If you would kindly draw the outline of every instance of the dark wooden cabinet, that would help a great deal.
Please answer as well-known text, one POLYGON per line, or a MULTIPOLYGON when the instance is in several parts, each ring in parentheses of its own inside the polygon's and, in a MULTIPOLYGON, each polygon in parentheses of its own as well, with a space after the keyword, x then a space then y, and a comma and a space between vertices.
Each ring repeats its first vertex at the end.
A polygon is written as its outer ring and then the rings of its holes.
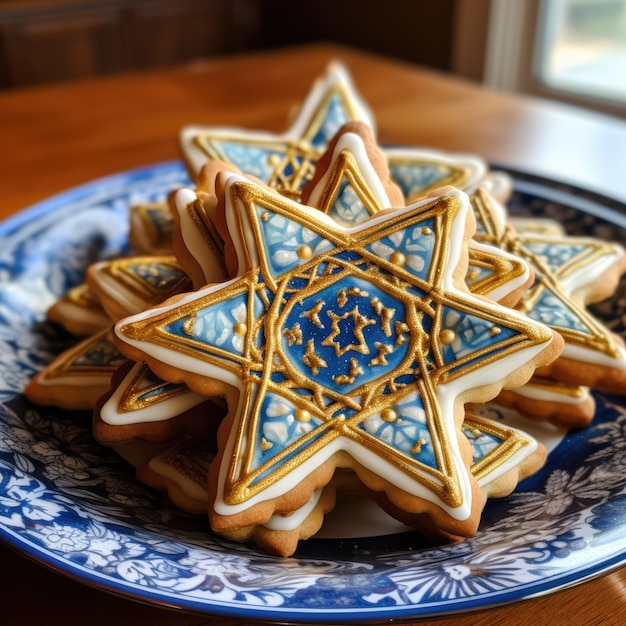
POLYGON ((0 87, 21 86, 161 66, 250 48, 257 42, 257 0, 28 0, 7 2, 0 0, 0 87))
POLYGON ((223 54, 312 42, 334 42, 446 71, 452 70, 456 13, 458 6, 470 6, 475 13, 477 4, 484 6, 488 0, 443 0, 427 3, 410 0, 363 0, 316 0, 312 3, 299 3, 292 0, 0 0, 0 89, 159 67, 223 54))

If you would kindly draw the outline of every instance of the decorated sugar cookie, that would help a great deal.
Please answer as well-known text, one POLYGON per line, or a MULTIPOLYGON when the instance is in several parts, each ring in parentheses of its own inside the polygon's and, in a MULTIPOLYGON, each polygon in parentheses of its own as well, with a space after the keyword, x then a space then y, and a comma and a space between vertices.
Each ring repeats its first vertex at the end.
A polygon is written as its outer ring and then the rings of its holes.
POLYGON ((174 221, 169 208, 168 201, 138 204, 130 207, 129 242, 135 253, 139 255, 172 255, 172 236, 174 221))
MULTIPOLYGON (((517 307, 531 318, 545 323, 563 336, 565 345, 562 355, 548 367, 540 369, 537 373, 546 379, 572 387, 589 387, 613 393, 623 393, 626 383, 626 353, 622 341, 589 313, 586 306, 612 295, 620 276, 626 271, 626 256, 621 245, 587 237, 575 237, 557 234, 553 227, 547 233, 545 224, 539 233, 536 227, 520 233, 510 227, 502 226, 502 208, 485 194, 473 200, 479 223, 477 237, 505 248, 524 259, 534 268, 535 282, 517 307)), ((553 419, 566 423, 571 412, 566 404, 561 416, 555 415, 553 419)), ((575 425, 583 425, 580 413, 576 418, 575 425)), ((590 409, 586 422, 592 419, 593 413, 590 409)))
POLYGON ((73 410, 93 409, 101 396, 109 390, 112 376, 127 359, 118 350, 111 336, 111 327, 84 339, 59 355, 30 381, 23 393, 28 399, 40 405, 50 405, 73 410))
MULTIPOLYGON (((401 190, 391 179, 386 157, 376 144, 370 129, 360 121, 344 125, 330 143, 328 148, 317 163, 315 176, 302 190, 302 201, 310 206, 314 206, 332 217, 336 222, 345 226, 354 226, 361 223, 370 216, 391 207, 405 206, 406 200, 401 190)), ((470 245, 466 283, 473 293, 483 295, 508 306, 514 306, 532 282, 532 275, 528 264, 519 258, 499 248, 472 241, 470 245)))
POLYGON ((325 149, 329 141, 343 124, 351 120, 363 120, 373 127, 375 119, 356 91, 347 70, 339 63, 334 63, 329 66, 325 75, 316 81, 289 130, 282 135, 232 128, 189 126, 183 129, 180 136, 181 149, 192 179, 196 180, 200 171, 209 159, 232 163, 248 175, 256 177, 289 197, 297 198, 301 188, 312 176, 315 160, 325 149))
POLYGON ((225 412, 223 406, 206 397, 192 392, 183 384, 170 383, 159 378, 144 363, 128 361, 118 368, 112 377, 109 390, 98 399, 93 416, 93 432, 95 439, 104 445, 116 447, 136 440, 171 443, 180 436, 196 438, 215 434, 217 427, 225 412))
POLYGON ((47 318, 60 325, 72 334, 79 336, 89 336, 109 328, 111 324, 110 318, 102 306, 99 298, 89 287, 85 282, 71 289, 54 303, 47 311, 47 318))
POLYGON ((526 385, 510 390, 503 390, 499 395, 497 401, 500 405, 513 408, 529 419, 536 421, 547 421, 571 427, 584 426, 590 423, 595 413, 596 403, 589 387, 568 384, 549 377, 534 375, 526 385))
POLYGON ((86 281, 92 292, 96 294, 111 320, 116 320, 159 303, 171 296, 191 289, 191 281, 175 258, 171 256, 136 256, 96 262, 88 268, 86 281))
MULTIPOLYGON (((478 481, 485 499, 509 495, 520 480, 531 474, 543 465, 547 454, 543 445, 530 435, 505 423, 468 410, 461 430, 472 446, 471 472, 478 481)), ((191 513, 207 513, 209 507, 207 484, 208 471, 215 454, 215 441, 212 437, 198 438, 186 438, 182 441, 144 460, 138 469, 138 478, 153 488, 167 490, 172 499, 180 508, 191 513)), ((346 480, 347 473, 341 475, 343 492, 348 488, 358 492, 358 484, 353 480, 346 480)), ((186 390, 187 395, 194 396, 193 392, 186 390)), ((333 479, 336 488, 339 483, 333 479)))
POLYGON ((293 202, 267 188, 233 173, 222 175, 223 234, 234 280, 209 286, 175 302, 131 317, 115 325, 120 348, 133 359, 144 360, 160 377, 185 383, 200 394, 225 396, 230 410, 222 428, 222 441, 209 483, 212 505, 210 517, 214 530, 227 532, 264 523, 276 511, 296 510, 306 503, 314 491, 328 483, 336 467, 349 466, 369 488, 381 491, 421 523, 427 513, 444 532, 461 536, 473 532, 482 503, 479 491, 468 474, 469 446, 458 436, 464 413, 461 400, 485 400, 484 395, 528 378, 537 364, 552 359, 561 347, 547 328, 466 292, 462 284, 466 266, 464 250, 469 235, 467 198, 460 191, 400 209, 380 212, 356 227, 344 228, 317 210, 293 202), (390 447, 389 429, 400 437, 390 447))
MULTIPOLYGON (((291 127, 283 135, 239 128, 210 127, 197 125, 185 127, 180 133, 180 147, 192 179, 196 181, 203 166, 210 160, 226 162, 236 166, 242 173, 256 178, 292 199, 298 199, 302 189, 314 175, 316 163, 340 128, 351 121, 359 121, 367 125, 374 136, 376 125, 373 114, 356 89, 346 68, 339 63, 331 63, 324 75, 317 80, 301 107, 291 127)), ((388 148, 384 150, 392 178, 410 203, 425 196, 435 189, 449 185, 464 189, 474 188, 481 181, 489 185, 502 201, 510 194, 510 179, 504 174, 491 172, 483 159, 477 155, 453 154, 430 148, 388 148)))

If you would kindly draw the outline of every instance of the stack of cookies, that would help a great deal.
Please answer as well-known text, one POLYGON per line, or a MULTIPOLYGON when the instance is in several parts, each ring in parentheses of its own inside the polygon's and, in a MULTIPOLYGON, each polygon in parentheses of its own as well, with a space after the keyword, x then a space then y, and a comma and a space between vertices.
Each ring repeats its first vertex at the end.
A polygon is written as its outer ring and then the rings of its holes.
POLYGON ((454 541, 475 534, 486 499, 505 496, 546 461, 546 448, 527 433, 486 417, 484 408, 494 401, 528 418, 569 426, 587 425, 594 415, 591 387, 620 391, 626 379, 626 352, 618 339, 587 313, 586 305, 610 295, 626 266, 621 247, 592 239, 572 239, 548 222, 515 222, 506 215, 509 178, 489 169, 481 158, 414 148, 383 149, 377 144, 374 118, 341 65, 333 64, 314 86, 288 131, 280 135, 227 128, 189 127, 181 131, 181 147, 194 187, 173 192, 164 204, 131 207, 130 240, 137 255, 101 262, 89 268, 84 284, 53 305, 48 316, 83 338, 33 379, 26 392, 31 401, 93 411, 93 436, 134 463, 140 480, 167 493, 184 510, 207 515, 213 532, 236 541, 250 541, 267 551, 287 557, 318 530, 339 499, 370 497, 389 515, 435 541, 454 541))

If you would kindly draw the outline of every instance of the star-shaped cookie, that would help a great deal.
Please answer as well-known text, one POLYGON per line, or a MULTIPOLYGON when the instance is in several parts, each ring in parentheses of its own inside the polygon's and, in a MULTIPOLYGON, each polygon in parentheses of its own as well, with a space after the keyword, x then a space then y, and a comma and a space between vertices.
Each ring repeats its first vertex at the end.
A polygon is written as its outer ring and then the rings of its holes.
POLYGON ((312 491, 328 483, 336 466, 352 466, 364 483, 418 515, 435 504, 432 514, 447 532, 465 535, 475 527, 480 496, 469 476, 466 449, 459 444, 458 430, 464 415, 462 402, 498 392, 501 384, 526 379, 538 363, 552 359, 559 347, 546 327, 472 295, 459 286, 465 271, 464 253, 467 237, 468 201, 461 192, 374 215, 357 227, 344 228, 317 210, 293 202, 270 189, 235 174, 225 173, 222 185, 223 228, 227 257, 235 251, 234 280, 205 287, 168 305, 122 320, 115 328, 120 347, 132 359, 144 360, 160 377, 188 383, 189 387, 206 395, 225 395, 229 406, 220 453, 214 463, 212 524, 215 528, 264 523, 275 510, 296 510, 311 498, 312 491))
MULTIPOLYGON (((356 89, 348 71, 341 63, 333 62, 316 82, 304 101, 293 123, 285 133, 277 134, 253 130, 195 125, 185 127, 180 134, 180 148, 192 179, 196 181, 206 161, 215 160, 231 163, 247 175, 253 176, 292 199, 298 199, 302 189, 314 175, 316 163, 340 128, 348 122, 359 121, 367 125, 375 135, 376 122, 373 114, 356 89)), ((450 185, 463 189, 472 188, 492 175, 484 160, 476 155, 448 153, 430 148, 389 147, 384 150, 392 177, 410 203, 440 187, 450 185)), ((501 177, 496 176, 492 183, 505 194, 509 190, 501 177)))

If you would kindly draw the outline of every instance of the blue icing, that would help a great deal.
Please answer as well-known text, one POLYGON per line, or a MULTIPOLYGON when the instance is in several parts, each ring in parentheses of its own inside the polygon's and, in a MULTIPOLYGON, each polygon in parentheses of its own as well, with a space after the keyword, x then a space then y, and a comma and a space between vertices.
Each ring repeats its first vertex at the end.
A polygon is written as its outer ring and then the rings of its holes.
POLYGON ((160 237, 169 237, 172 235, 174 223, 171 212, 169 210, 160 208, 150 208, 145 211, 153 227, 160 237))
POLYGON ((337 132, 346 122, 351 120, 344 105, 343 100, 339 94, 333 94, 329 100, 326 111, 319 128, 314 136, 310 140, 311 145, 317 150, 324 151, 337 132))
POLYGON ((128 270, 133 272, 139 278, 144 281, 157 291, 162 292, 167 292, 175 286, 182 280, 186 279, 186 274, 180 269, 154 261, 149 263, 140 263, 128 266, 128 270))
POLYGON ((577 257, 587 249, 587 246, 583 244, 578 245, 566 244, 561 244, 557 241, 545 242, 534 242, 524 242, 524 246, 533 254, 541 258, 543 262, 547 263, 551 271, 556 273, 561 268, 570 260, 577 257))
POLYGON ((503 440, 495 435, 481 431, 477 431, 475 428, 464 426, 462 429, 463 434, 466 436, 470 443, 472 448, 472 463, 476 463, 480 461, 496 449, 502 444, 503 440))
POLYGON ((381 414, 376 414, 363 421, 360 428, 372 436, 389 445, 400 452, 432 468, 437 469, 438 465, 434 452, 431 434, 427 423, 426 416, 421 396, 415 390, 389 407, 393 413, 392 419, 385 420, 381 414))
MULTIPOLYGON (((198 344, 196 349, 210 351, 216 348, 240 356, 244 352, 246 337, 249 341, 250 333, 245 337, 235 332, 235 325, 240 322, 247 323, 251 320, 260 318, 265 313, 265 306, 260 297, 255 293, 253 304, 254 310, 250 316, 248 309, 249 305, 249 294, 245 292, 220 302, 215 302, 208 306, 198 309, 193 316, 185 316, 170 323, 164 328, 167 332, 186 340, 193 340, 198 344)), ((259 332, 253 339, 258 349, 261 345, 264 339, 263 333, 259 332)))
POLYGON ((72 361, 71 367, 84 367, 111 368, 115 369, 126 362, 126 357, 120 353, 113 342, 105 339, 97 342, 87 351, 83 352, 72 361))
POLYGON ((400 187, 406 197, 409 198, 423 189, 437 183, 450 175, 451 171, 448 167, 433 165, 413 163, 405 165, 390 164, 389 168, 392 180, 400 187))
POLYGON ((453 331, 453 340, 449 343, 441 342, 441 351, 445 363, 449 364, 460 359, 471 357, 477 360, 484 358, 483 351, 492 349, 499 344, 519 334, 518 332, 506 326, 495 324, 490 321, 462 311, 444 306, 442 318, 442 331, 453 331))
MULTIPOLYGON (((288 400, 278 395, 268 391, 262 399, 259 414, 259 421, 256 436, 256 441, 252 463, 252 469, 258 468, 322 424, 321 420, 309 414, 308 421, 297 420, 298 408, 288 400)), ((256 480, 261 480, 265 474, 261 474, 256 480)), ((316 436, 322 436, 323 430, 316 436)), ((310 441, 303 445, 310 445, 310 441)), ((296 454, 295 450, 290 456, 296 454)), ((267 473, 272 471, 269 467, 267 473)), ((301 446, 297 446, 298 451, 301 446)))
POLYGON ((532 308, 526 313, 530 318, 550 326, 579 332, 586 334, 591 334, 588 328, 582 321, 579 314, 568 305, 566 301, 547 289, 543 289, 540 293, 532 308))
MULTIPOLYGON (((395 322, 404 320, 406 316, 404 304, 396 300, 372 283, 348 275, 341 278, 330 286, 289 305, 282 327, 282 345, 285 353, 292 364, 307 377, 330 390, 341 393, 349 393, 362 385, 392 372, 407 355, 409 341, 399 342, 395 322)), ((409 336, 406 330, 404 340, 409 336)))
POLYGON ((491 267, 487 267, 473 264, 471 264, 468 270, 468 273, 466 281, 469 287, 470 286, 490 276, 494 275, 494 271, 491 267))
POLYGON ((313 256, 332 250, 335 244, 302 225, 281 215, 275 213, 263 206, 257 205, 256 210, 260 232, 263 242, 262 249, 271 274, 276 278, 306 262, 313 256), (311 255, 298 256, 303 246, 307 246, 310 250, 311 255))
POLYGON ((370 217, 370 213, 353 187, 347 179, 343 179, 340 185, 338 193, 328 213, 335 221, 345 226, 354 226, 360 224, 370 217))
POLYGON ((284 153, 274 149, 272 150, 260 147, 254 147, 248 144, 243 144, 235 142, 231 143, 224 141, 218 141, 217 144, 223 153, 227 161, 231 162, 242 170, 245 174, 254 176, 267 183, 271 178, 276 167, 271 163, 271 157, 277 155, 282 158, 284 153))
POLYGON ((428 218, 416 224, 383 237, 367 245, 367 249, 385 260, 390 261, 393 254, 397 252, 402 253, 406 259, 402 268, 419 278, 426 281, 429 275, 436 241, 433 218, 428 218))

